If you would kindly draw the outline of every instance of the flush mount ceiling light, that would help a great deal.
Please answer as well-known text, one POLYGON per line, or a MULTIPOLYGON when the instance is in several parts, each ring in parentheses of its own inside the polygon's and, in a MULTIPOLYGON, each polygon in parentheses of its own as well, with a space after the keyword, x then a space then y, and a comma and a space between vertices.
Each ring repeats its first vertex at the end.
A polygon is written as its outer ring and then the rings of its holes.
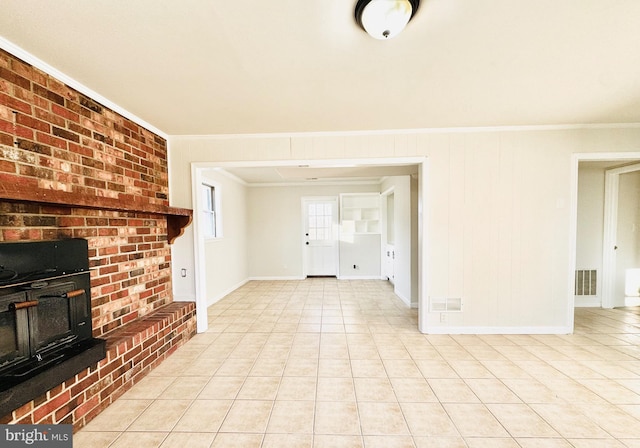
POLYGON ((377 39, 383 40, 393 38, 402 31, 418 9, 419 4, 419 0, 358 0, 355 10, 355 18, 357 22, 368 34, 377 39))

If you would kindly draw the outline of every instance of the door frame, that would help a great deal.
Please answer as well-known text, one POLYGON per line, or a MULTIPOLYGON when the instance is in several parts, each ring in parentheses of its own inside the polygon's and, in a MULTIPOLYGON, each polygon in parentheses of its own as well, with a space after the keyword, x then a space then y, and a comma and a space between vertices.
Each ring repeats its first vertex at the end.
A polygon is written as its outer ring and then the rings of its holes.
MULTIPOLYGON (((200 177, 203 170, 217 168, 299 166, 303 165, 313 167, 345 167, 357 165, 365 166, 414 164, 418 166, 418 233, 416 242, 418 250, 418 330, 422 333, 428 333, 428 217, 429 209, 427 177, 428 173, 429 159, 425 156, 413 157, 367 158, 331 159, 281 160, 251 160, 239 162, 191 162, 192 189, 200 177)), ((200 240, 200 227, 197 222, 199 218, 198 208, 199 207, 192 195, 193 208, 194 237, 192 243, 196 245, 193 249, 195 302, 197 318, 197 330, 200 334, 208 329, 207 315, 208 302, 206 295, 206 266, 204 258, 204 252, 197 247, 200 240)))
POLYGON ((309 270, 307 255, 307 248, 304 241, 304 233, 306 226, 306 210, 305 206, 307 201, 321 201, 328 202, 330 201, 335 203, 335 212, 332 223, 335 228, 333 229, 335 237, 334 240, 335 241, 333 255, 335 267, 335 275, 339 280, 340 270, 339 247, 340 236, 339 227, 339 200, 337 195, 335 196, 305 196, 301 198, 301 232, 303 235, 301 247, 302 252, 303 270, 303 277, 306 278, 309 276, 308 270, 309 270))

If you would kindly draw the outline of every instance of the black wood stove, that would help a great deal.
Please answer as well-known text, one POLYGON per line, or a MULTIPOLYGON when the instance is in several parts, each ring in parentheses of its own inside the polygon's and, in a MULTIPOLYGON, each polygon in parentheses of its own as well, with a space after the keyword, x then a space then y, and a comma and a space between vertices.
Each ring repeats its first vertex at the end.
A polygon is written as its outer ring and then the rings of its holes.
POLYGON ((87 240, 82 239, 69 239, 56 241, 0 243, 0 417, 30 401, 96 363, 105 357, 105 340, 92 338, 90 277, 87 240))

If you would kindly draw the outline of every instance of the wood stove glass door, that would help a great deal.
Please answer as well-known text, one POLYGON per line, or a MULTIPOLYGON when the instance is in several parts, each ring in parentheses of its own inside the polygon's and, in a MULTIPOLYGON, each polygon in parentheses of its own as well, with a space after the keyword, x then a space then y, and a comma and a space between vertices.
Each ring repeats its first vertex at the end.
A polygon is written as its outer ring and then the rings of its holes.
POLYGON ((36 352, 47 349, 50 346, 54 346, 72 337, 72 325, 70 311, 70 302, 66 295, 70 291, 74 290, 74 284, 70 282, 66 282, 48 286, 31 292, 31 300, 38 300, 37 313, 32 320, 32 324, 35 330, 32 335, 34 339, 36 352))
POLYGON ((0 369, 11 362, 22 356, 28 355, 28 341, 20 341, 18 337, 18 317, 15 311, 9 307, 11 303, 22 302, 25 300, 25 293, 15 293, 4 295, 0 300, 0 369), (25 342, 27 345, 25 354, 22 349, 25 342))

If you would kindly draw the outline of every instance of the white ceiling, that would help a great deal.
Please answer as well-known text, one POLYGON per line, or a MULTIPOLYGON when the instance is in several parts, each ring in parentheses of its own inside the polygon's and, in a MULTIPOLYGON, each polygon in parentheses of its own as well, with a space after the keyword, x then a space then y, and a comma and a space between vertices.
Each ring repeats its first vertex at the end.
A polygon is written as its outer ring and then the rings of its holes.
POLYGON ((352 19, 356 0, 288 0, 260 1, 186 0, 175 1, 141 0, 0 0, 0 36, 169 135, 314 132, 488 126, 549 125, 640 122, 640 0, 423 0, 416 15, 402 34, 390 41, 378 41, 365 34, 352 19))

